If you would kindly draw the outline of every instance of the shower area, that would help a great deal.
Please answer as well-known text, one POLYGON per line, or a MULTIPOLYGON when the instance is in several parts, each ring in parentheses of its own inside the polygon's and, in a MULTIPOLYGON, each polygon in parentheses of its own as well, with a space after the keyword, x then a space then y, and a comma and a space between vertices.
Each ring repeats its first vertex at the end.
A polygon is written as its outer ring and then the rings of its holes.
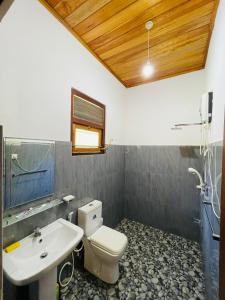
POLYGON ((199 192, 198 200, 200 204, 200 215, 199 219, 200 231, 200 240, 203 262, 203 267, 205 278, 205 289, 206 299, 213 300, 219 299, 219 262, 220 252, 219 254, 221 236, 220 238, 221 194, 222 171, 223 157, 223 140, 216 142, 211 142, 211 126, 213 111, 213 92, 208 92, 202 96, 200 108, 200 123, 193 123, 175 124, 174 129, 180 129, 184 126, 201 126, 201 142, 199 152, 201 164, 200 169, 193 168, 191 165, 188 169, 188 172, 196 177, 197 183, 196 188, 199 192))

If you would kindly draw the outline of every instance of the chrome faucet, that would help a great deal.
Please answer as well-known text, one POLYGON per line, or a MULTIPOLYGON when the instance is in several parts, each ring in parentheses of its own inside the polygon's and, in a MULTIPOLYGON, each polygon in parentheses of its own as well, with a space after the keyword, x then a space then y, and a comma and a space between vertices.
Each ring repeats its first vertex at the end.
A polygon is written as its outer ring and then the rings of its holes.
POLYGON ((39 227, 36 227, 34 230, 34 234, 33 232, 34 237, 38 237, 41 236, 41 232, 39 227))

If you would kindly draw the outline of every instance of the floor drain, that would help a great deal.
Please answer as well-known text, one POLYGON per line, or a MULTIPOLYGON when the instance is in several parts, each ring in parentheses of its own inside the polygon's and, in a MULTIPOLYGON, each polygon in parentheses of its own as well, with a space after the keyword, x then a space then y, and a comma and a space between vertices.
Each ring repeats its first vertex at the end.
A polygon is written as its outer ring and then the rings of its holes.
POLYGON ((41 260, 42 259, 46 257, 47 257, 48 253, 49 252, 43 252, 40 256, 41 260))

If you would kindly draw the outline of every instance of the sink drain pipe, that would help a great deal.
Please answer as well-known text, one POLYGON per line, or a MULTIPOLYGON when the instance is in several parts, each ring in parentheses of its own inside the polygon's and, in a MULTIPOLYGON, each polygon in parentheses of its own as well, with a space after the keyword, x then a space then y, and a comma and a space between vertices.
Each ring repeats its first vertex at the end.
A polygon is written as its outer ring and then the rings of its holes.
POLYGON ((82 241, 82 244, 80 248, 78 249, 75 248, 72 252, 72 269, 70 278, 64 283, 62 283, 61 279, 62 271, 63 271, 65 267, 70 266, 71 266, 71 262, 66 262, 62 267, 60 270, 59 275, 59 283, 61 287, 66 287, 71 281, 73 277, 74 273, 74 252, 78 254, 83 248, 84 246, 82 241))

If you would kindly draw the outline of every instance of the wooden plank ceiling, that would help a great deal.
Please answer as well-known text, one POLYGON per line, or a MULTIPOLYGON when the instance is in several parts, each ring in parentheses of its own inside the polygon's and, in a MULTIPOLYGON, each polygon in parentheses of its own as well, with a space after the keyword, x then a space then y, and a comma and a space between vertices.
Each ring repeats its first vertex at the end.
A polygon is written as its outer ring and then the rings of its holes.
POLYGON ((85 45, 126 87, 130 87, 144 83, 154 81, 197 70, 204 68, 208 49, 209 42, 218 4, 218 0, 39 0, 85 45), (154 65, 155 71, 151 78, 145 79, 142 75, 142 67, 146 63, 147 55, 147 32, 145 28, 145 22, 151 19, 154 23, 154 27, 150 32, 150 61, 154 65))

